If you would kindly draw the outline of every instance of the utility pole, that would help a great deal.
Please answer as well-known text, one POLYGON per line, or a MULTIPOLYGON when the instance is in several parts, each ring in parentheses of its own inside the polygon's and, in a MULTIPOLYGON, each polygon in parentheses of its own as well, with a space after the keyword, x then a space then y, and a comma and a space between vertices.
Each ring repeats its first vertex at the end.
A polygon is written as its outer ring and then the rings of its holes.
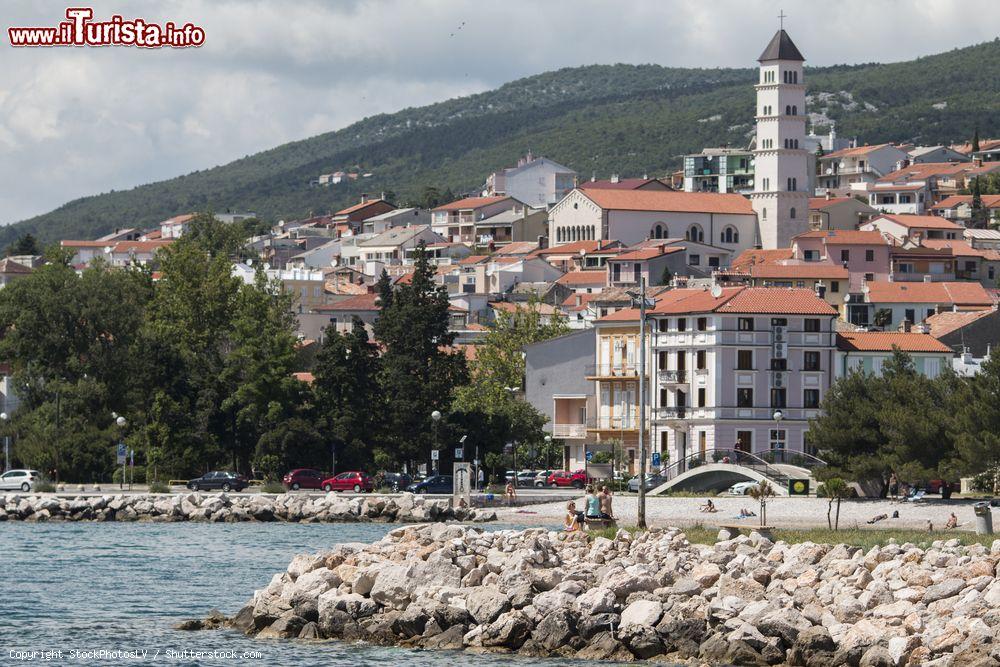
POLYGON ((645 486, 646 464, 645 424, 646 382, 645 374, 646 324, 646 308, 656 304, 650 304, 646 296, 646 279, 641 277, 639 293, 628 292, 634 308, 637 300, 640 313, 639 361, 639 423, 638 438, 640 461, 638 492, 638 505, 637 528, 647 528, 646 519, 645 486))

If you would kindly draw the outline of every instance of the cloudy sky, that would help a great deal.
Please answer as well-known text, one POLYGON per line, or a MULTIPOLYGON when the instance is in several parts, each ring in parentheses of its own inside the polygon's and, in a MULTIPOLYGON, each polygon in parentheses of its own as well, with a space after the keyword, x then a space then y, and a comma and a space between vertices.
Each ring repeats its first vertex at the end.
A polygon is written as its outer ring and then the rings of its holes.
MULTIPOLYGON (((653 63, 669 66, 750 66, 776 28, 779 8, 787 14, 786 27, 811 65, 906 60, 996 38, 1000 20, 1000 3, 995 0, 843 0, 836 2, 777 0, 629 0, 500 0, 349 0, 309 1, 200 0, 105 2, 90 3, 98 20, 116 13, 155 22, 195 23, 206 29, 206 45, 196 49, 76 48, 12 49, 3 30, 0 62, 0 225, 41 213, 79 196, 125 188, 220 164, 289 141, 336 129, 363 117, 486 90, 513 79, 561 67, 598 63, 653 63)), ((53 26, 63 19, 66 4, 34 0, 4 0, 4 26, 53 26)))

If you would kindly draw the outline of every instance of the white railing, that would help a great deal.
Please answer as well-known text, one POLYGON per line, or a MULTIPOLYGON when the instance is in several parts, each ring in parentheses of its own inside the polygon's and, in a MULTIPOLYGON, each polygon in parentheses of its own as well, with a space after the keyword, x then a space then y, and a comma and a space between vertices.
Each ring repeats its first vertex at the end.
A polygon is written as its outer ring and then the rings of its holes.
POLYGON ((560 438, 585 438, 587 434, 587 424, 553 424, 553 437, 560 438))

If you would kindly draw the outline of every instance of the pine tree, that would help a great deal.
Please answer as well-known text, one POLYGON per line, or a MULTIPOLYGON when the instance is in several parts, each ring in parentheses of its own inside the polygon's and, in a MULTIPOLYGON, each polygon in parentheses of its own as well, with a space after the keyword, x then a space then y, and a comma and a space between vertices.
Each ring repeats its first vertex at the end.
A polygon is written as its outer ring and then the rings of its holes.
POLYGON ((387 279, 380 280, 381 310, 373 328, 375 339, 385 348, 378 377, 383 400, 379 416, 382 427, 381 443, 386 447, 385 454, 396 462, 418 463, 429 462, 429 451, 437 444, 431 414, 435 411, 446 412, 451 402, 455 387, 466 382, 468 376, 464 355, 450 350, 455 336, 449 330, 449 303, 447 292, 433 283, 433 269, 428 260, 425 247, 421 242, 414 255, 415 267, 412 281, 391 291, 385 283, 387 279))
POLYGON ((971 214, 970 226, 974 228, 985 228, 988 218, 988 211, 984 208, 982 200, 982 187, 980 181, 980 177, 976 176, 973 180, 972 189, 971 214))

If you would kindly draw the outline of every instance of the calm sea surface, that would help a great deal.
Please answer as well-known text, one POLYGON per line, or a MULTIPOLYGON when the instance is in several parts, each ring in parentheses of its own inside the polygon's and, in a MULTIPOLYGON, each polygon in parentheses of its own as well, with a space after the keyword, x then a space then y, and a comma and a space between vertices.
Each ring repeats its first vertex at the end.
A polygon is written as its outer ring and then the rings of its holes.
POLYGON ((520 659, 508 656, 480 656, 455 652, 426 652, 325 642, 273 641, 252 640, 232 631, 181 632, 170 629, 179 620, 204 617, 213 607, 230 616, 238 610, 298 553, 323 551, 338 542, 375 541, 395 526, 380 524, 294 524, 272 523, 213 524, 75 523, 41 524, 0 522, 0 664, 132 664, 217 665, 249 664, 302 666, 339 665, 421 666, 430 665, 570 665, 587 663, 557 660, 520 659), (30 651, 38 652, 31 663, 21 660, 30 651), (44 659, 43 651, 62 651, 44 659), (200 655, 175 655, 186 650, 200 655))

